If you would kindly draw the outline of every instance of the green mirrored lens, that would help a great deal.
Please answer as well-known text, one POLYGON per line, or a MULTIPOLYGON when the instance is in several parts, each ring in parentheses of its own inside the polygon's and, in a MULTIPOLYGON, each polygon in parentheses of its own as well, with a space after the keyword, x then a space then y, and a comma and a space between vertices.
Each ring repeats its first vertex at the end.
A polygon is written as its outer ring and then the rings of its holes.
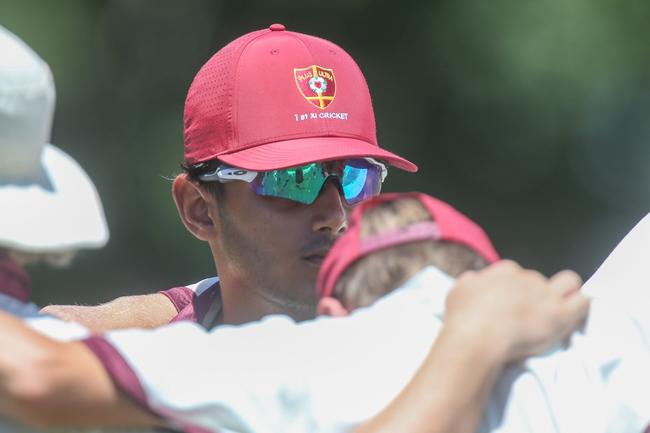
POLYGON ((256 193, 261 195, 285 198, 307 204, 313 203, 320 192, 326 177, 319 163, 314 163, 300 167, 264 172, 254 187, 256 193))
POLYGON ((345 201, 349 204, 354 204, 366 198, 379 194, 382 181, 382 168, 363 159, 340 161, 325 163, 312 163, 304 166, 265 172, 260 173, 252 183, 253 188, 257 195, 278 197, 292 200, 305 204, 311 204, 316 200, 322 189, 324 184, 330 176, 338 179, 345 201))

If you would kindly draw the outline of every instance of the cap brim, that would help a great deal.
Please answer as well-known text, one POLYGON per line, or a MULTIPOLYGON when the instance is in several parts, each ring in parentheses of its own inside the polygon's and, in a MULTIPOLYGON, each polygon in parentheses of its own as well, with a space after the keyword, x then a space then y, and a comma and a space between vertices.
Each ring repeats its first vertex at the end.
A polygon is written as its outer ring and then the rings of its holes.
POLYGON ((54 252, 103 247, 107 243, 109 235, 102 205, 93 183, 81 167, 69 156, 61 150, 51 145, 46 145, 41 160, 44 180, 32 184, 23 182, 19 184, 7 183, 0 183, 0 202, 4 204, 0 216, 0 246, 30 252, 54 252))
POLYGON ((230 153, 217 155, 218 159, 230 165, 250 170, 261 171, 266 171, 298 166, 317 161, 325 161, 364 157, 370 157, 382 160, 395 167, 410 172, 417 172, 418 166, 403 158, 360 139, 341 137, 313 137, 273 142, 230 153))

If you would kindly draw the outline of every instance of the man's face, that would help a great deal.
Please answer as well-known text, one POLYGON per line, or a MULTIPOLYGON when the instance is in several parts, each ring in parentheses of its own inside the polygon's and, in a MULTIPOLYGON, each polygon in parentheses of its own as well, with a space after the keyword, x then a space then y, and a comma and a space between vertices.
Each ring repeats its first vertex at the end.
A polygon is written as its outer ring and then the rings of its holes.
POLYGON ((231 278, 233 285, 248 291, 245 296, 260 296, 268 303, 274 304, 278 309, 299 319, 313 317, 317 302, 315 283, 319 268, 332 243, 344 232, 349 206, 343 200, 336 185, 331 181, 327 182, 314 204, 306 205, 286 199, 256 196, 248 183, 236 181, 224 185, 225 193, 217 206, 219 233, 218 245, 219 265, 219 274, 231 278))

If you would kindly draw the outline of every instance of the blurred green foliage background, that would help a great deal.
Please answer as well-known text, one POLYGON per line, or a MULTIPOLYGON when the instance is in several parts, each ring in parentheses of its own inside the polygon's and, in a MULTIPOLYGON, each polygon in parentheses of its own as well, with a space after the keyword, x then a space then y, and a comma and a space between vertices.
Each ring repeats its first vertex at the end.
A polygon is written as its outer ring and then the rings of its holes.
POLYGON ((0 0, 0 23, 29 43, 52 66, 58 97, 52 142, 74 156, 92 176, 104 201, 112 238, 105 250, 83 253, 66 272, 37 267, 34 271, 35 301, 93 303, 125 294, 144 293, 198 280, 215 272, 208 248, 188 235, 177 216, 170 193, 169 177, 176 173, 182 156, 182 113, 185 94, 196 70, 218 49, 241 34, 279 22, 294 30, 331 39, 352 54, 365 72, 373 96, 380 143, 420 164, 420 173, 411 175, 392 170, 385 190, 421 190, 446 199, 482 223, 502 254, 547 273, 570 267, 588 277, 617 242, 650 207, 650 50, 650 2, 621 0, 454 0, 392 1, 348 0, 313 1, 105 0, 0 0))

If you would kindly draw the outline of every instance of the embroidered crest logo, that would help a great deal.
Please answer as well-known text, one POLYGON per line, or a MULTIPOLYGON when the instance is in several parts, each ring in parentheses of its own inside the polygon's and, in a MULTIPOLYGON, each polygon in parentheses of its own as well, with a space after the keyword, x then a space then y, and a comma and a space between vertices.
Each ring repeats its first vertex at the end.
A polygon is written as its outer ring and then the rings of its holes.
POLYGON ((306 68, 294 68, 294 76, 298 88, 305 99, 317 108, 324 109, 334 100, 336 92, 336 83, 333 70, 321 67, 316 65, 313 65, 306 68))

